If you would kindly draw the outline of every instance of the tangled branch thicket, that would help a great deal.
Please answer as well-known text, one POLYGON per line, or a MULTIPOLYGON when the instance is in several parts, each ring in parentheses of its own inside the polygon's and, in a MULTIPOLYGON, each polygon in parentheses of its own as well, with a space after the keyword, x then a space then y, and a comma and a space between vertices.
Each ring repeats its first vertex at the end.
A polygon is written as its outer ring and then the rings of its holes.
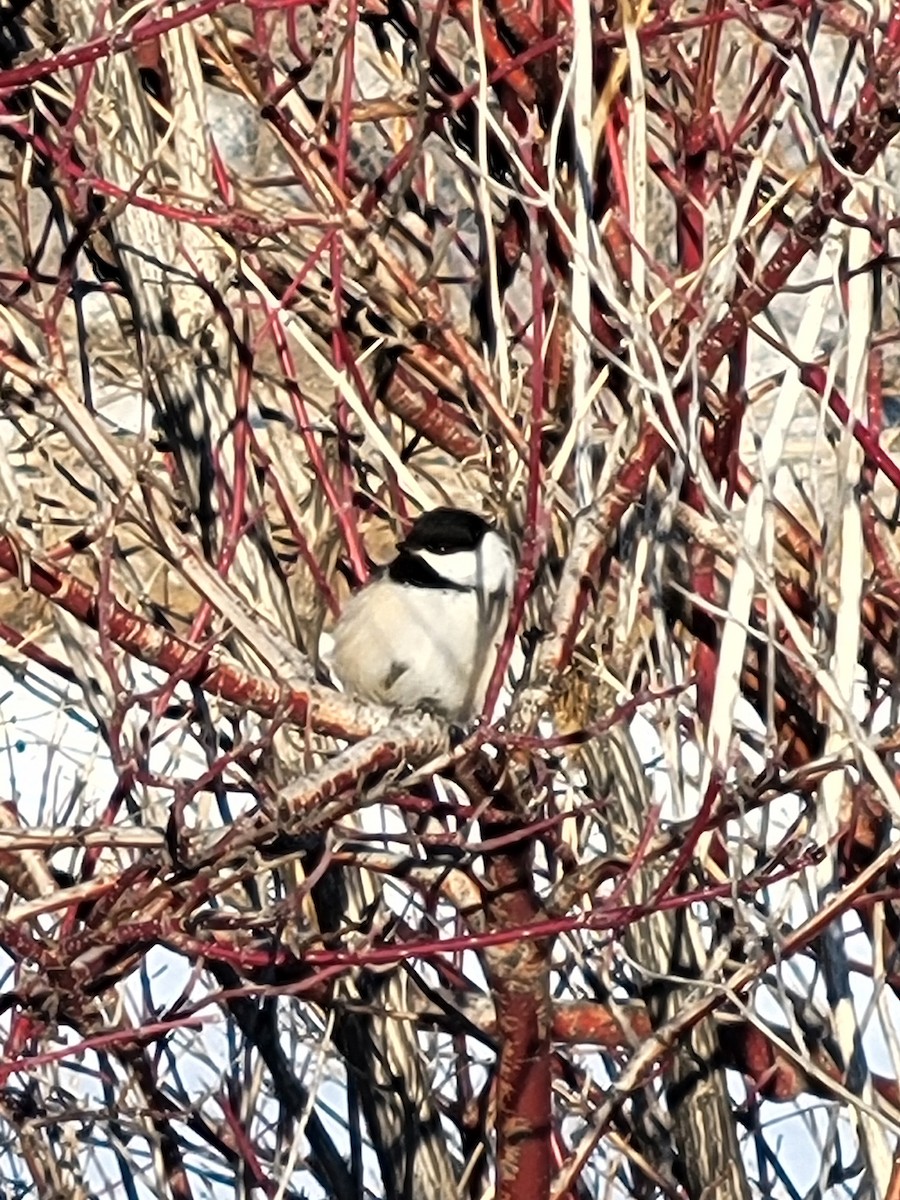
POLYGON ((511 1198, 900 1196, 899 841, 900 467, 890 452, 900 393, 897 274, 900 106, 900 2, 537 2, 376 0, 147 3, 5 0, 0 3, 0 569, 5 794, 0 808, 1 1186, 5 1196, 511 1198), (499 518, 517 546, 518 588, 482 722, 454 732, 431 714, 380 711, 336 690, 317 658, 321 634, 418 511, 448 502, 499 518))

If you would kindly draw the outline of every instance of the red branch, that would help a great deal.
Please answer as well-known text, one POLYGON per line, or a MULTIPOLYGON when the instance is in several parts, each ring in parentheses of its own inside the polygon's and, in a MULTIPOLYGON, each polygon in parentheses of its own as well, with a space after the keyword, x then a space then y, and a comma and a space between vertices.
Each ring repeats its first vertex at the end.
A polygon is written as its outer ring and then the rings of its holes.
MULTIPOLYGON (((104 600, 82 581, 32 560, 29 564, 29 586, 96 631, 102 630, 118 647, 144 663, 191 681, 209 693, 266 717, 280 717, 298 724, 306 724, 324 733, 355 739, 371 735, 383 722, 366 719, 364 707, 345 701, 336 693, 311 685, 307 688, 288 687, 254 675, 235 664, 212 664, 210 654, 164 631, 110 598, 104 600)), ((13 542, 0 538, 0 567, 13 575, 19 575, 20 560, 13 542)))

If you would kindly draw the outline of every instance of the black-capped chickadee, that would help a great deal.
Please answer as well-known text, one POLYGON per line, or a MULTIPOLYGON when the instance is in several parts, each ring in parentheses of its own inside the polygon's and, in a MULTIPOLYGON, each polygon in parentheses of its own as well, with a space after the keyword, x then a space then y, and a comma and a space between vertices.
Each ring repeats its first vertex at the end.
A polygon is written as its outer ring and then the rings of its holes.
POLYGON ((503 634, 515 577, 514 559, 508 541, 479 515, 462 509, 440 508, 421 515, 399 546, 397 557, 376 577, 348 601, 332 632, 333 648, 326 658, 344 689, 372 702, 408 709, 426 708, 456 722, 465 722, 479 710, 496 659, 497 645, 503 634))

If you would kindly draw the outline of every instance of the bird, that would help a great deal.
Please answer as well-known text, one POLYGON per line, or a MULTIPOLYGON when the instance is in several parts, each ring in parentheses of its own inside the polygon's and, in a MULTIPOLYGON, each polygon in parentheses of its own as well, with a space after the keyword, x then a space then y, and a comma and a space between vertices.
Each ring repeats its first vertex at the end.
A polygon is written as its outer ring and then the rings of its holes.
POLYGON ((479 514, 462 508, 440 507, 421 514, 397 547, 397 556, 347 602, 333 629, 328 665, 344 690, 364 700, 404 710, 428 711, 460 726, 480 712, 505 625, 515 582, 515 559, 508 539, 479 514))

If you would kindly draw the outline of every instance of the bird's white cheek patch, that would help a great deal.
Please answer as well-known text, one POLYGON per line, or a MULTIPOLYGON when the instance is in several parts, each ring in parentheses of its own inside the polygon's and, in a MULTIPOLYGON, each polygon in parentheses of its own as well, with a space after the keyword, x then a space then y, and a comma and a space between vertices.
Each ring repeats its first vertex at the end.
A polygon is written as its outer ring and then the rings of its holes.
POLYGON ((473 551, 464 551, 446 554, 440 554, 424 550, 416 551, 419 558, 438 573, 442 578, 456 585, 466 587, 475 587, 479 582, 478 576, 479 556, 473 551))
POLYGON ((496 532, 487 533, 477 551, 472 550, 441 554, 423 550, 417 551, 418 556, 444 578, 457 586, 479 589, 487 593, 499 593, 511 591, 514 574, 512 555, 505 541, 496 532))

